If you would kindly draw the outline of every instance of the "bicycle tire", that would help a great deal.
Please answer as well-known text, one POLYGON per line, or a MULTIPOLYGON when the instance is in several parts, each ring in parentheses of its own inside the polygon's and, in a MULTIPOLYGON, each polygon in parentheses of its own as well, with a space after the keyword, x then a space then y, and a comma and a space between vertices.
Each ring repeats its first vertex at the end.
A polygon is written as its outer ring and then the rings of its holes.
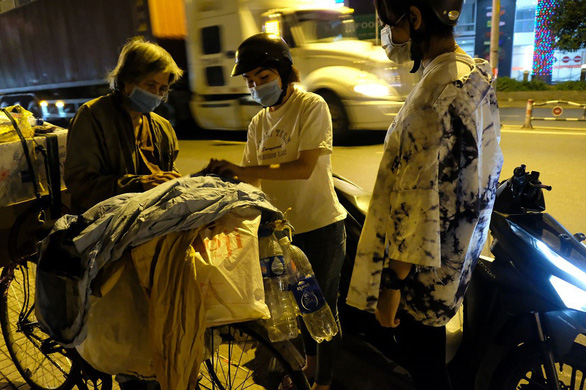
POLYGON ((23 260, 22 264, 14 263, 5 267, 0 278, 3 282, 0 288, 0 325, 7 349, 12 360, 18 371, 29 386, 34 390, 69 390, 75 385, 80 373, 77 363, 69 358, 65 349, 53 341, 39 326, 34 311, 36 264, 32 262, 27 262, 23 260))
POLYGON ((293 388, 297 390, 310 390, 308 382, 298 363, 290 361, 292 356, 298 353, 294 346, 288 341, 272 344, 265 336, 261 335, 261 330, 255 330, 252 323, 240 323, 210 329, 212 333, 210 345, 211 357, 205 360, 201 367, 197 389, 216 389, 220 390, 247 389, 255 390, 276 389, 286 375, 290 377, 293 384, 293 388), (220 346, 213 342, 221 340, 220 346))

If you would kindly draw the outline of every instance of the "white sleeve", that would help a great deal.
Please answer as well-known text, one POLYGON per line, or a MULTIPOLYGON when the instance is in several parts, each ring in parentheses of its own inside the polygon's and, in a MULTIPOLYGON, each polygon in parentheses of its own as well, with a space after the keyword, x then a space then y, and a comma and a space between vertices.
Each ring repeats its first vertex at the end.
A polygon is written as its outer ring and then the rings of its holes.
POLYGON ((248 126, 247 139, 241 163, 242 166, 255 166, 259 165, 258 160, 257 150, 256 133, 256 129, 258 122, 255 116, 248 126))
POLYGON ((332 151, 332 122, 328 106, 321 96, 314 94, 310 94, 311 96, 307 98, 302 107, 301 114, 303 119, 301 123, 299 151, 319 149, 322 149, 322 154, 330 154, 332 151))

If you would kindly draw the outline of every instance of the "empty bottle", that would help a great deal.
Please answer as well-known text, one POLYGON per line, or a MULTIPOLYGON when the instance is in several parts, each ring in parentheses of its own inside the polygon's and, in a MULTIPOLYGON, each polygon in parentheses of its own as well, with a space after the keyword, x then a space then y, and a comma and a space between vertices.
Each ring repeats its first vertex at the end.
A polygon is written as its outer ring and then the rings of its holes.
POLYGON ((265 301, 270 311, 271 317, 263 322, 268 331, 269 339, 273 342, 277 342, 297 337, 299 332, 292 300, 288 290, 289 282, 289 276, 281 247, 272 232, 268 235, 263 235, 263 231, 259 231, 259 251, 265 291, 265 301))
POLYGON ((290 287, 293 293, 298 307, 305 324, 312 338, 319 343, 323 341, 330 341, 338 332, 338 326, 330 308, 325 299, 316 279, 310 263, 308 259, 301 249, 291 244, 289 238, 285 236, 279 240, 287 259, 291 261, 291 267, 295 273, 294 283, 290 287))

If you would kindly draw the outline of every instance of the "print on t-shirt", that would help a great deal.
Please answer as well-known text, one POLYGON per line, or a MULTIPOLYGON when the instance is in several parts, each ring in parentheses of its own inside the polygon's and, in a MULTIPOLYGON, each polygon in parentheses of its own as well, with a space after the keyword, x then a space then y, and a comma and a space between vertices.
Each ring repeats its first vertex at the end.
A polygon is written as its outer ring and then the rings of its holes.
POLYGON ((261 140, 261 144, 259 150, 261 151, 258 157, 260 164, 263 165, 263 161, 281 157, 287 156, 287 150, 285 147, 291 140, 290 135, 284 130, 276 129, 270 136, 267 140, 261 140))

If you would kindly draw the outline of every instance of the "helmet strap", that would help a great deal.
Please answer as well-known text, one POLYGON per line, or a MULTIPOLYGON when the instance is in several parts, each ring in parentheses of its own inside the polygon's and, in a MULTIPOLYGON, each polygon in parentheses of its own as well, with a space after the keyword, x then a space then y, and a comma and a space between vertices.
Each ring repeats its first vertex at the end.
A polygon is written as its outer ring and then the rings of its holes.
POLYGON ((291 65, 289 64, 288 63, 285 67, 280 64, 278 71, 278 73, 281 79, 282 85, 282 90, 278 100, 277 101, 272 107, 280 105, 282 102, 287 93, 288 89, 290 72, 292 71, 291 65))
POLYGON ((409 22, 410 34, 412 42, 410 50, 411 50, 411 58, 414 62, 413 67, 409 73, 416 73, 419 69, 421 65, 423 57, 423 53, 421 47, 422 43, 425 43, 427 33, 423 32, 415 31, 410 21, 409 22))
POLYGON ((280 95, 276 103, 271 106, 272 107, 274 107, 280 105, 282 102, 287 93, 288 87, 288 82, 287 84, 283 83, 284 84, 280 95))

